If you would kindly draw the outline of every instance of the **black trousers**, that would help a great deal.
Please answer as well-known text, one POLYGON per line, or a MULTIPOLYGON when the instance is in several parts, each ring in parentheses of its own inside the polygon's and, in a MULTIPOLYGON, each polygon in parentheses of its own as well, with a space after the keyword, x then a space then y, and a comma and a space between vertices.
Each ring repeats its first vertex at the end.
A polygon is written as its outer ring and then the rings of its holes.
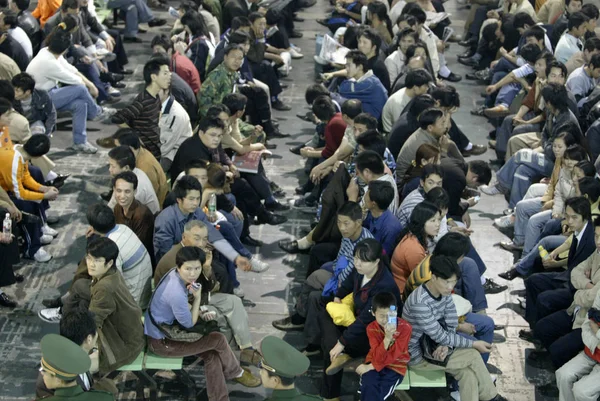
MULTIPOLYGON (((16 224, 13 223, 13 233, 15 233, 15 237, 10 244, 0 244, 0 287, 8 286, 16 283, 13 269, 13 265, 19 263, 20 259, 19 254, 18 241, 16 235, 16 224)), ((2 222, 8 212, 6 209, 0 207, 0 214, 2 222)))
POLYGON ((313 241, 317 243, 322 242, 337 242, 341 241, 341 235, 337 226, 337 213, 339 209, 347 200, 346 190, 350 182, 351 177, 345 168, 339 168, 334 174, 331 180, 322 193, 321 200, 322 207, 319 221, 313 232, 313 241))
POLYGON ((272 192, 270 187, 270 183, 266 175, 263 165, 262 161, 259 161, 258 173, 241 173, 241 176, 250 184, 257 194, 259 198, 265 200, 272 197, 272 192))
POLYGON ((119 31, 114 29, 108 29, 107 32, 109 35, 115 39, 115 44, 113 52, 116 56, 116 59, 106 64, 110 72, 118 72, 123 70, 124 66, 128 64, 128 58, 122 41, 122 37, 119 31))
POLYGON ((582 338, 582 328, 572 330, 573 322, 573 317, 566 312, 566 309, 553 313, 538 321, 534 331, 536 336, 542 343, 549 352, 555 368, 558 369, 574 357, 585 348, 582 338))
POLYGON ((526 298, 526 307, 525 318, 532 329, 535 329, 536 323, 543 318, 550 315, 555 312, 568 308, 573 300, 573 294, 566 282, 555 278, 561 273, 538 273, 532 275, 525 280, 526 298))
POLYGON ((449 131, 449 135, 451 139, 455 142, 459 150, 463 151, 467 147, 470 142, 469 138, 463 132, 457 125, 452 118, 451 120, 451 126, 449 131))
POLYGON ((278 96, 282 91, 281 85, 278 78, 277 72, 268 60, 264 60, 260 63, 256 63, 250 62, 253 76, 257 79, 266 84, 269 88, 271 97, 278 96))
POLYGON ((322 265, 335 260, 339 251, 340 246, 340 242, 325 242, 323 243, 318 243, 313 246, 310 251, 310 255, 307 275, 306 276, 307 278, 315 271, 321 268, 322 265))
POLYGON ((248 98, 246 109, 246 113, 250 118, 252 124, 262 126, 267 136, 275 131, 271 121, 271 111, 269 105, 269 99, 265 91, 257 86, 241 86, 239 88, 240 92, 248 98))
MULTIPOLYGON (((236 178, 231 186, 231 190, 236 199, 237 206, 244 215, 253 218, 256 216, 261 217, 268 213, 255 190, 252 187, 245 179, 240 177, 241 178, 236 178)), ((243 238, 249 235, 249 221, 245 217, 242 232, 240 237, 243 238)))

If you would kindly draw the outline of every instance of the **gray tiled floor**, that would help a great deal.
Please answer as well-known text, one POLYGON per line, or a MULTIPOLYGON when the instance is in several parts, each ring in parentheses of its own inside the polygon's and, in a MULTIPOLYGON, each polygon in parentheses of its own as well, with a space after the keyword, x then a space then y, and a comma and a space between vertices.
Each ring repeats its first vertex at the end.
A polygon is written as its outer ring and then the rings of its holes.
MULTIPOLYGON (((105 190, 108 180, 105 151, 93 156, 77 156, 63 150, 70 144, 70 132, 63 127, 54 137, 52 157, 57 163, 57 171, 72 173, 57 202, 52 203, 52 211, 62 217, 58 227, 60 235, 48 248, 55 258, 45 265, 24 261, 18 269, 28 278, 25 283, 7 288, 6 292, 19 301, 19 307, 12 311, 0 309, 0 400, 32 399, 39 360, 38 341, 45 333, 58 331, 57 327, 40 322, 36 315, 43 299, 56 295, 67 287, 78 260, 83 256, 85 224, 84 212, 87 206, 100 200, 98 194, 105 190)), ((264 274, 238 273, 247 296, 245 300, 255 345, 266 335, 284 336, 271 326, 271 321, 286 315, 303 274, 307 256, 286 255, 275 245, 279 239, 293 237, 303 228, 308 228, 308 215, 291 210, 288 223, 280 226, 252 226, 252 234, 267 243, 260 251, 260 257, 271 264, 271 269, 264 274)), ((307 20, 299 26, 305 37, 293 42, 302 47, 305 59, 293 61, 294 68, 286 82, 289 86, 282 97, 294 107, 291 112, 274 114, 280 121, 282 131, 291 134, 289 138, 274 141, 278 146, 275 157, 266 164, 268 174, 286 190, 291 202, 294 187, 304 180, 302 159, 288 152, 287 148, 308 139, 312 132, 312 125, 295 118, 296 113, 305 111, 304 90, 313 78, 314 35, 323 30, 314 20, 323 16, 327 4, 321 0, 319 4, 299 14, 307 20)), ((489 296, 489 313, 497 323, 507 326, 502 334, 507 342, 495 344, 490 362, 499 372, 497 387, 510 401, 543 400, 534 391, 533 383, 542 385, 553 380, 553 375, 528 368, 526 378, 524 366, 525 350, 533 347, 517 338, 518 330, 525 326, 525 321, 511 309, 498 307, 516 302, 513 292, 524 289, 522 281, 516 279, 505 293, 489 296)), ((491 219, 498 216, 506 206, 501 197, 490 198, 484 195, 471 214, 474 228, 473 241, 487 265, 489 277, 494 277, 513 263, 513 256, 495 245, 506 237, 491 226, 491 219)), ((481 101, 479 94, 482 88, 467 80, 456 85, 461 96, 462 109, 453 117, 474 143, 485 143, 487 133, 491 128, 484 119, 470 115, 468 110, 481 101)), ((144 44, 127 47, 131 60, 129 67, 136 71, 125 92, 127 101, 136 92, 141 82, 141 68, 150 53, 149 43, 153 30, 143 36, 144 44)), ((300 381, 300 387, 307 392, 317 394, 320 382, 320 361, 314 361, 308 375, 300 381)), ((161 399, 168 400, 181 399, 182 390, 179 384, 169 379, 160 379, 161 399)), ((266 393, 262 388, 246 394, 240 386, 231 385, 231 398, 238 400, 263 399, 266 393)), ((448 395, 442 391, 411 391, 410 395, 417 401, 446 400, 448 395)), ((444 3, 460 35, 466 13, 457 9, 454 0, 444 3)), ((91 123, 88 136, 93 140, 115 131, 115 127, 91 123)), ((456 54, 463 49, 453 44, 446 57, 455 73, 465 74, 467 70, 456 62, 456 54)), ((344 380, 344 399, 350 400, 358 384, 355 374, 347 374, 344 380)), ((131 377, 121 378, 122 399, 134 399, 131 377)), ((297 346, 303 345, 301 336, 293 332, 284 338, 297 346)), ((190 372, 202 388, 202 368, 195 367, 190 372)), ((494 158, 489 150, 482 158, 494 158)))

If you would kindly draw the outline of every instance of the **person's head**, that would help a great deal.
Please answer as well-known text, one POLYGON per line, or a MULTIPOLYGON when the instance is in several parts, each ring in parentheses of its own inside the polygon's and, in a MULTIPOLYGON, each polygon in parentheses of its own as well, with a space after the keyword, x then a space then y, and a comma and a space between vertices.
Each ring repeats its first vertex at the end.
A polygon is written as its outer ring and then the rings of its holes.
POLYGON ((109 172, 113 177, 120 173, 124 171, 134 171, 136 164, 135 155, 129 146, 122 145, 114 148, 110 150, 108 154, 109 160, 109 172))
POLYGON ((414 167, 422 168, 429 164, 439 164, 440 158, 440 148, 431 144, 426 143, 419 146, 417 150, 414 162, 414 167))
POLYGON ((377 272, 383 253, 383 248, 379 241, 373 238, 362 239, 355 247, 354 252, 354 264, 358 273, 367 277, 372 277, 377 272))
POLYGON ((349 51, 346 57, 346 65, 345 65, 348 77, 357 79, 363 76, 368 70, 368 60, 366 55, 361 52, 357 50, 349 51))
POLYGON ((425 193, 429 192, 432 188, 441 187, 443 182, 443 172, 439 165, 433 164, 429 164, 425 166, 424 165, 421 175, 420 185, 422 186, 425 193))
POLYGON ((356 139, 358 146, 359 153, 366 151, 372 151, 376 153, 383 159, 384 154, 386 149, 386 144, 385 140, 381 134, 375 129, 369 129, 358 136, 356 139))
POLYGON ((230 121, 231 114, 229 109, 224 105, 219 103, 217 104, 212 104, 207 111, 205 118, 209 120, 214 119, 222 120, 221 121, 224 125, 225 129, 229 129, 230 121))
POLYGON ((147 86, 153 85, 159 90, 166 90, 170 88, 171 82, 171 72, 168 64, 165 60, 161 60, 157 58, 153 58, 147 62, 144 66, 143 71, 144 81, 147 86))
POLYGON ((86 214, 86 218, 89 225, 94 232, 100 235, 105 235, 109 232, 114 228, 116 224, 114 215, 112 209, 106 205, 98 203, 99 204, 94 204, 88 207, 86 214))
POLYGON ((180 21, 185 30, 189 35, 193 37, 197 37, 208 36, 209 32, 207 27, 201 14, 194 10, 188 10, 180 19, 180 21))
POLYGON ((586 160, 582 160, 577 162, 574 167, 572 171, 572 179, 576 184, 581 178, 588 177, 595 177, 596 173, 595 167, 590 161, 586 160))
POLYGON ((119 128, 114 136, 115 140, 115 144, 118 146, 128 146, 132 151, 136 157, 137 157, 142 145, 138 134, 136 131, 129 128, 119 128))
POLYGON ((207 168, 209 163, 204 160, 192 160, 185 165, 184 171, 185 175, 193 177, 197 179, 200 183, 203 188, 206 185, 208 181, 207 168))
POLYGON ((547 78, 546 74, 547 66, 554 61, 554 57, 552 53, 546 50, 544 50, 538 57, 534 65, 534 70, 538 78, 543 79, 547 78))
POLYGON ((399 32, 398 37, 398 47, 399 51, 406 55, 406 52, 409 47, 416 44, 419 40, 418 34, 414 30, 410 28, 406 28, 399 32))
POLYGON ((587 29, 587 24, 589 19, 584 13, 580 12, 575 12, 569 16, 568 21, 568 28, 569 34, 578 38, 582 37, 585 33, 587 29))
POLYGON ((319 96, 312 104, 312 109, 313 113, 320 121, 324 122, 328 122, 333 118, 336 113, 336 109, 330 96, 319 96))
POLYGON ((184 175, 177 183, 173 191, 178 207, 185 216, 195 212, 195 210, 199 207, 202 191, 202 187, 199 181, 195 177, 184 175))
POLYGON ((57 27, 47 39, 47 46, 49 51, 54 55, 58 57, 66 53, 69 48, 70 48, 72 39, 69 32, 57 27))
POLYGON ((244 114, 246 108, 247 102, 247 97, 240 93, 230 93, 225 96, 222 101, 222 104, 229 109, 231 116, 236 119, 241 118, 244 114))
POLYGON ((565 7, 567 11, 568 14, 572 14, 582 10, 583 2, 582 0, 565 0, 565 7))
POLYGON ((581 11, 584 14, 588 17, 587 31, 594 33, 596 27, 597 21, 600 15, 600 11, 596 5, 592 3, 587 3, 582 6, 581 11))
POLYGON ((109 270, 116 267, 116 261, 119 254, 119 249, 116 244, 116 243, 107 237, 94 237, 88 244, 86 250, 86 257, 85 257, 88 274, 94 279, 98 279, 105 275, 109 270))
POLYGON ((231 24, 231 29, 233 32, 238 31, 243 31, 250 34, 251 24, 250 20, 246 17, 243 16, 233 17, 231 24))
POLYGON ((427 249, 428 244, 428 240, 433 238, 438 235, 441 222, 441 212, 435 205, 427 201, 423 201, 414 208, 410 216, 409 222, 405 230, 415 236, 419 241, 423 248, 427 249))
POLYGON ((184 231, 182 235, 182 243, 184 247, 198 247, 206 251, 209 243, 208 236, 208 229, 205 223, 199 220, 192 220, 187 222, 184 226, 184 231))
POLYGON ((353 119, 354 133, 356 138, 360 137, 364 133, 368 130, 376 130, 378 125, 377 119, 368 113, 362 112, 353 119))
POLYGON ((575 232, 580 232, 587 222, 591 220, 591 205, 588 199, 582 196, 569 198, 565 201, 565 218, 569 227, 569 229, 575 232))
MULTIPOLYGON (((404 13, 403 12, 396 20, 396 24, 399 30, 402 31, 408 29, 413 30, 411 31, 416 31, 418 27, 416 18, 411 15, 404 13)), ((409 5, 410 3, 406 4, 409 5)), ((417 36, 418 38, 418 33, 417 36)))
POLYGON ((322 84, 312 84, 305 90, 305 100, 308 105, 312 105, 314 101, 318 98, 322 96, 331 96, 330 91, 322 84))
POLYGON ((351 125, 349 126, 354 126, 354 120, 358 115, 362 113, 362 102, 357 99, 348 99, 342 103, 341 108, 342 118, 346 124, 351 125))
POLYGON ((220 144, 222 139, 225 126, 224 122, 218 118, 205 118, 200 121, 198 134, 201 141, 207 148, 212 149, 216 149, 220 144))
POLYGON ((431 279, 426 283, 429 289, 444 296, 449 296, 452 292, 457 282, 461 276, 461 271, 456 259, 448 256, 438 255, 431 257, 430 262, 431 279))
POLYGON ((79 4, 79 0, 63 0, 61 4, 60 9, 61 13, 64 14, 77 15, 79 12, 80 5, 79 4))
POLYGON ((569 146, 564 153, 562 165, 565 170, 572 174, 574 168, 577 163, 583 160, 587 160, 587 154, 584 148, 578 144, 569 146))
POLYGON ((596 203, 600 197, 600 181, 594 177, 586 176, 581 178, 577 182, 577 196, 581 196, 584 197, 592 204, 596 203))
POLYGON ((176 267, 179 275, 186 284, 191 284, 196 282, 202 272, 202 268, 206 260, 206 252, 199 247, 193 246, 185 246, 178 251, 176 257, 176 267))
POLYGON ((431 74, 424 69, 419 69, 410 71, 406 74, 405 85, 407 89, 411 89, 414 93, 414 97, 420 95, 427 93, 429 88, 429 84, 433 81, 431 74))
POLYGON ((431 94, 424 94, 418 96, 414 98, 408 110, 409 116, 411 116, 418 121, 418 119, 423 112, 424 111, 433 108, 436 104, 436 99, 433 98, 431 94))
POLYGON ((523 35, 523 33, 532 27, 535 26, 535 22, 532 17, 528 14, 524 12, 520 12, 515 14, 513 18, 513 25, 520 35, 523 35))
POLYGON ((442 218, 447 214, 449 206, 449 202, 450 200, 447 191, 442 187, 435 187, 425 193, 424 200, 429 202, 436 206, 440 213, 442 218))
POLYGON ((207 187, 214 189, 221 189, 225 186, 226 180, 226 174, 220 164, 216 163, 210 163, 207 168, 207 187))
POLYGON ((123 171, 113 177, 112 184, 113 192, 115 199, 120 206, 126 209, 133 203, 138 185, 138 179, 135 173, 131 171, 123 171))
POLYGON ((382 212, 388 209, 389 205, 394 201, 395 195, 394 189, 390 183, 386 181, 374 180, 368 183, 368 189, 363 199, 366 208, 372 211, 382 212))
POLYGON ((583 51, 584 54, 583 54, 585 62, 589 62, 591 60, 592 56, 596 54, 600 54, 600 38, 594 36, 585 40, 583 51))
POLYGON ((35 80, 29 73, 23 72, 13 77, 11 81, 13 88, 14 86, 15 99, 19 101, 29 99, 32 93, 35 88, 35 80))
POLYGON ((385 166, 382 157, 374 151, 367 150, 362 152, 361 152, 356 156, 354 160, 358 177, 359 177, 368 184, 370 182, 382 176, 384 173, 385 166))
POLYGON ((425 130, 436 137, 441 137, 446 133, 448 129, 446 119, 446 115, 443 110, 434 107, 426 110, 421 113, 418 120, 421 129, 425 130))
POLYGON ((1 80, 0 81, 0 97, 4 98, 10 101, 10 102, 14 102, 15 100, 15 91, 13 86, 10 80, 3 79, 1 80))
POLYGON ((260 37, 263 36, 263 33, 266 29, 266 18, 261 14, 257 12, 253 12, 249 14, 249 19, 251 23, 251 27, 255 34, 255 35, 260 37))
MULTIPOLYGON (((411 3, 417 6, 415 7, 413 6, 408 8, 410 9, 405 12, 408 14, 413 16, 416 20, 417 24, 416 23, 417 31, 418 31, 422 28, 426 21, 427 17, 425 11, 416 3, 411 3)), ((404 8, 403 11, 404 13, 404 8)))
POLYGON ((362 208, 358 203, 349 201, 340 207, 337 213, 337 223, 339 231, 344 238, 351 238, 360 234, 362 227, 362 208))
POLYGON ((9 29, 13 29, 17 27, 17 14, 15 11, 8 9, 4 9, 0 14, 0 31, 5 32, 9 29))
POLYGON ((59 330, 60 335, 72 341, 86 351, 89 352, 96 347, 98 338, 97 327, 93 313, 87 309, 83 308, 78 308, 63 314, 60 321, 59 330))
POLYGON ((0 127, 8 126, 10 124, 9 115, 13 109, 13 106, 11 102, 5 98, 1 97, 0 98, 0 127))
POLYGON ((371 312, 380 326, 385 327, 388 321, 388 315, 391 306, 397 306, 397 301, 392 293, 388 292, 380 292, 375 295, 372 299, 371 304, 371 312))
POLYGON ((589 74, 593 79, 597 79, 600 78, 600 54, 594 54, 591 58, 589 64, 588 62, 587 66, 589 70, 589 74))
POLYGON ((460 98, 456 88, 450 85, 441 86, 430 89, 429 93, 433 98, 436 102, 436 106, 445 112, 450 114, 456 112, 460 106, 460 98))
POLYGON ((381 36, 372 28, 367 28, 362 30, 358 37, 358 50, 362 53, 368 58, 376 57, 379 53, 382 42, 381 36))
POLYGON ((50 140, 48 136, 44 135, 34 135, 29 139, 28 139, 23 146, 23 150, 33 159, 41 157, 45 155, 49 152, 50 148, 50 140))
POLYGON ((428 59, 428 52, 426 46, 423 42, 419 41, 413 45, 409 46, 406 51, 406 58, 407 60, 411 60, 415 58, 420 57, 424 59, 428 59))
POLYGON ((471 246, 470 242, 467 236, 457 232, 448 232, 438 241, 432 254, 432 256, 447 256, 454 259, 459 263, 461 262, 469 251, 471 246))
POLYGON ((492 175, 490 166, 487 162, 480 160, 473 160, 468 163, 468 170, 466 176, 467 185, 473 187, 477 187, 483 185, 488 185, 491 180, 492 175))
POLYGON ((552 143, 552 149, 556 160, 563 159, 564 155, 567 148, 577 143, 576 142, 573 135, 567 131, 563 131, 558 134, 552 143))
POLYGON ((568 96, 567 89, 563 85, 553 84, 547 84, 542 90, 542 96, 545 102, 547 107, 551 113, 556 115, 567 110, 568 110, 568 96))
POLYGON ((10 7, 15 11, 27 11, 30 5, 30 0, 14 0, 10 2, 10 7))
POLYGON ((536 44, 530 43, 526 43, 521 49, 519 54, 526 62, 533 66, 541 53, 540 47, 536 44))
POLYGON ((555 60, 548 64, 547 63, 546 71, 546 75, 548 84, 554 84, 563 86, 566 82, 566 79, 568 75, 566 66, 562 63, 555 60))
POLYGON ((151 46, 153 53, 164 53, 170 56, 173 52, 173 43, 168 36, 164 34, 161 34, 154 37, 151 42, 151 46))
POLYGON ((523 33, 523 37, 525 38, 525 44, 534 44, 542 51, 546 50, 545 45, 545 39, 546 35, 544 29, 539 26, 533 26, 523 33))
POLYGON ((225 47, 224 54, 223 64, 229 71, 233 72, 238 71, 241 67, 243 63, 244 57, 244 48, 240 45, 236 45, 230 44, 225 47))

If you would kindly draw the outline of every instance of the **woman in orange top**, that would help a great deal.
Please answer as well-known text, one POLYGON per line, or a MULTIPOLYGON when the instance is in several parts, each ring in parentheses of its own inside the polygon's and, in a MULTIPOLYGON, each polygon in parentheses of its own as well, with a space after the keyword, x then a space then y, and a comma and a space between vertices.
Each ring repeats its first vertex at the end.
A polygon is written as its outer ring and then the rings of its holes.
POLYGON ((399 288, 403 294, 406 282, 411 273, 427 255, 428 241, 436 237, 439 231, 441 219, 441 214, 438 208, 433 204, 427 201, 423 201, 415 207, 410 217, 409 225, 399 234, 400 242, 396 247, 392 256, 391 264, 391 268, 394 279, 399 288))

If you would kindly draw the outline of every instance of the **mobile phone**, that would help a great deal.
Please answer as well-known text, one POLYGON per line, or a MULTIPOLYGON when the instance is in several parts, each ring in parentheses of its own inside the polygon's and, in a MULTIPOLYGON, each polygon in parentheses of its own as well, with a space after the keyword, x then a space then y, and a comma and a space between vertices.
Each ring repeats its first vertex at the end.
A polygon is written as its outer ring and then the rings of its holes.
POLYGON ((480 200, 480 196, 475 196, 474 199, 475 203, 478 203, 480 200))

